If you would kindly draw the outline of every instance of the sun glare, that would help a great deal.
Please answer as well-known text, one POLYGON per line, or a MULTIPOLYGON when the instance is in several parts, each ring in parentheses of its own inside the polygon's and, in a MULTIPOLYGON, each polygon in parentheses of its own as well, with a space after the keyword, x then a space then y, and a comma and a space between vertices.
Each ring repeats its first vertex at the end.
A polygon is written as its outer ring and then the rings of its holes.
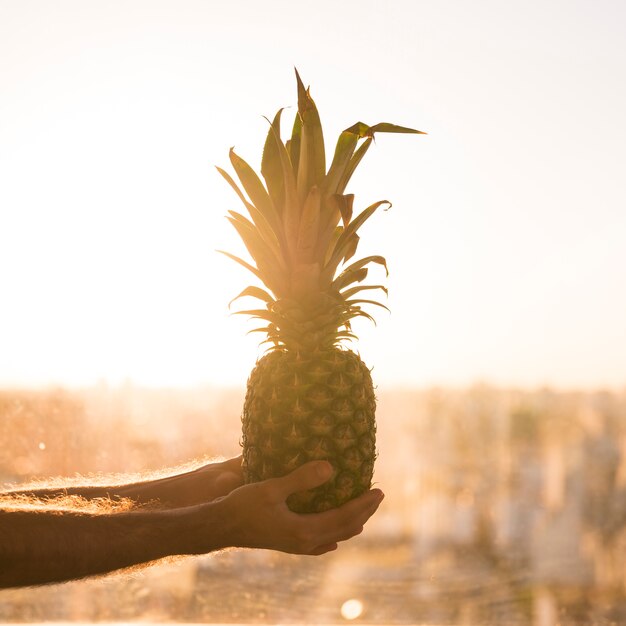
POLYGON ((351 621, 359 618, 362 614, 364 609, 363 604, 360 600, 356 599, 349 599, 344 602, 341 607, 341 614, 344 619, 351 621))

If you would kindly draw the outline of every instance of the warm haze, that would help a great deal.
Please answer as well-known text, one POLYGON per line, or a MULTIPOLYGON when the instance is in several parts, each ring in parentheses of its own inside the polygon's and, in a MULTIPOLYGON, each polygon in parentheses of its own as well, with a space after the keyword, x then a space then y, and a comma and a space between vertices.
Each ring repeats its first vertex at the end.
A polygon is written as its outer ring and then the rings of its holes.
POLYGON ((511 385, 622 386, 626 383, 626 194, 623 186, 626 95, 626 9, 619 2, 411 2, 318 2, 314 13, 273 0, 266 2, 36 2, 0 2, 0 198, 0 385, 79 384, 130 379, 152 385, 242 384, 258 353, 255 336, 244 336, 250 324, 228 314, 227 303, 250 281, 243 271, 214 250, 243 251, 224 215, 239 204, 212 166, 226 166, 231 145, 257 169, 268 116, 284 105, 289 123, 295 111, 293 65, 297 65, 320 109, 329 152, 339 131, 357 122, 391 121, 429 132, 426 138, 378 137, 351 184, 356 210, 385 197, 395 205, 362 229, 362 253, 381 253, 389 260, 390 315, 377 312, 378 328, 360 325, 358 348, 380 384, 466 384, 478 380, 511 385))

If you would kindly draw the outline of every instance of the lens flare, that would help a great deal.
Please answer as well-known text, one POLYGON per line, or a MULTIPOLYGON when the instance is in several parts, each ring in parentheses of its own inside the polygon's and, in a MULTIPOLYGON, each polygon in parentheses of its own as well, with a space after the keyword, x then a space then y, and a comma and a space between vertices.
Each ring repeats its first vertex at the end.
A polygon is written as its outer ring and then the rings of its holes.
POLYGON ((341 614, 344 619, 349 620, 354 620, 358 618, 362 615, 364 609, 363 604, 360 600, 356 599, 349 599, 342 604, 341 610, 341 614))

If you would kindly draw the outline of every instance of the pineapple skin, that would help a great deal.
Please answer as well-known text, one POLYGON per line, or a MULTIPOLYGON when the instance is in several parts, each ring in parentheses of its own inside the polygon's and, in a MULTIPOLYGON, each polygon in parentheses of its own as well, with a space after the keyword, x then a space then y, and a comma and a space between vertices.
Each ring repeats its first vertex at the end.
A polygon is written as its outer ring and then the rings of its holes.
POLYGON ((242 416, 243 473, 247 483, 283 476, 308 461, 328 460, 335 470, 332 478, 321 487, 291 495, 286 504, 296 513, 322 512, 339 506, 368 490, 371 486, 376 455, 375 395, 370 371, 360 357, 352 351, 332 347, 328 349, 311 351, 273 350, 258 361, 249 378, 242 416))

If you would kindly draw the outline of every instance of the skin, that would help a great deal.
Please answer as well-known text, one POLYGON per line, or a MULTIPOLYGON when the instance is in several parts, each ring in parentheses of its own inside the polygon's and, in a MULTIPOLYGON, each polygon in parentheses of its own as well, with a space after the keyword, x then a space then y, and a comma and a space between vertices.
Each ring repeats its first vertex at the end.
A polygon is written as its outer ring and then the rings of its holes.
POLYGON ((61 487, 10 491, 11 495, 25 495, 37 498, 52 498, 68 495, 75 495, 90 500, 101 498, 110 498, 116 500, 127 498, 138 504, 156 504, 170 508, 184 507, 204 503, 226 495, 234 489, 243 485, 243 474, 241 468, 241 456, 226 461, 207 464, 196 469, 173 476, 123 485, 107 486, 97 485, 93 486, 61 487))
POLYGON ((151 506, 115 512, 90 513, 43 506, 35 510, 27 507, 0 509, 0 588, 35 585, 76 579, 139 565, 170 556, 203 554, 231 547, 270 549, 294 554, 319 555, 335 550, 339 543, 359 534, 384 497, 380 490, 374 489, 336 509, 317 514, 302 515, 291 512, 285 503, 290 494, 321 485, 333 475, 332 465, 324 461, 307 463, 287 476, 244 486, 238 457, 222 463, 215 463, 173 477, 113 487, 78 487, 9 493, 50 499, 62 495, 76 495, 86 499, 107 498, 113 500, 127 498, 139 505, 150 502, 151 506))

